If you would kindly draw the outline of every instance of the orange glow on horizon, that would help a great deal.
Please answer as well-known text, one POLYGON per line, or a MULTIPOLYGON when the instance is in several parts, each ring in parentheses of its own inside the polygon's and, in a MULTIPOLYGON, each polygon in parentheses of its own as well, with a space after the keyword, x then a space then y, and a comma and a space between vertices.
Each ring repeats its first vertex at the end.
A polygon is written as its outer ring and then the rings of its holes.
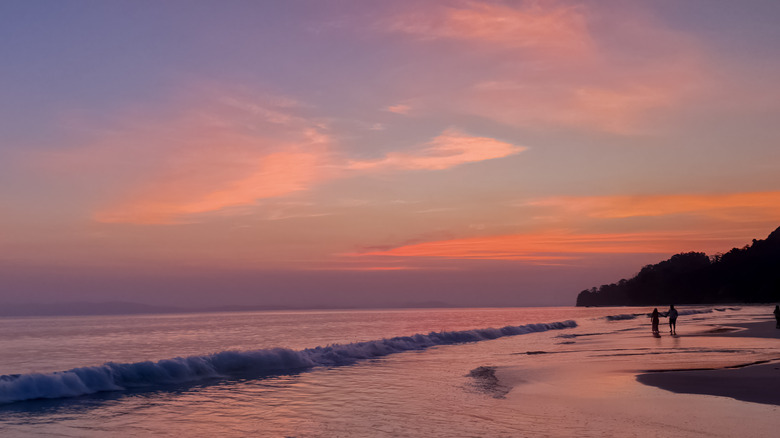
POLYGON ((376 251, 354 254, 358 256, 429 257, 456 259, 488 260, 547 261, 572 259, 582 254, 633 254, 646 253, 669 254, 683 251, 724 250, 726 245, 740 241, 737 237, 715 235, 711 233, 693 232, 606 233, 598 234, 579 234, 552 231, 535 234, 523 234, 467 238, 428 242, 402 246, 384 251, 376 251))
POLYGON ((647 217, 682 214, 692 214, 723 218, 746 216, 745 209, 750 209, 754 219, 773 221, 780 219, 780 191, 768 191, 766 192, 755 192, 719 194, 630 195, 571 197, 551 197, 529 202, 523 205, 538 207, 554 207, 571 214, 582 214, 596 218, 612 218, 647 217))
POLYGON ((395 271, 418 270, 423 268, 418 267, 406 266, 369 266, 365 267, 343 266, 331 266, 323 268, 315 268, 307 267, 303 270, 314 270, 337 271, 395 271))

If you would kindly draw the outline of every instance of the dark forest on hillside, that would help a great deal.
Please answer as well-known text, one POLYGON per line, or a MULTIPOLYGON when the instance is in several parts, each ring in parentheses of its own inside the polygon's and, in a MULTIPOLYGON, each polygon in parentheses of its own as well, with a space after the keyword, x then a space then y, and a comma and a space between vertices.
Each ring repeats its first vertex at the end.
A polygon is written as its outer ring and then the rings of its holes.
POLYGON ((634 277, 580 292, 577 298, 576 306, 649 305, 731 303, 766 303, 780 301, 780 227, 763 240, 756 240, 742 248, 734 248, 727 253, 710 256, 700 252, 681 253, 659 263, 645 266, 634 277))

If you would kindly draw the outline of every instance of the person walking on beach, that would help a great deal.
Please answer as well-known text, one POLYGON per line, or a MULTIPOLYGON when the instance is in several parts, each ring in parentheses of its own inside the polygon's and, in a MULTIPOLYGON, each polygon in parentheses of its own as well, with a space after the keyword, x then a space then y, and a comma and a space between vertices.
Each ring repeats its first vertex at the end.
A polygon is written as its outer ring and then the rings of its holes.
POLYGON ((655 335, 659 334, 659 313, 657 308, 654 308, 654 309, 651 315, 652 333, 655 335))
POLYGON ((780 305, 776 305, 775 309, 774 310, 774 314, 776 321, 776 328, 779 329, 780 329, 780 305))
POLYGON ((667 311, 667 316, 669 319, 670 332, 672 335, 676 335, 676 321, 678 316, 678 312, 677 311, 674 307, 674 305, 670 305, 670 308, 668 312, 667 311))

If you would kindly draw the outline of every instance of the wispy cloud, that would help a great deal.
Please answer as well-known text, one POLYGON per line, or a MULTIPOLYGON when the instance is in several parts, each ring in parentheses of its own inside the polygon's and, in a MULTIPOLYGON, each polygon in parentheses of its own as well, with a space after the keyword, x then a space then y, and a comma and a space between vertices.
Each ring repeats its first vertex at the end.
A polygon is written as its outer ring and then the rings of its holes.
POLYGON ((321 168, 324 163, 320 154, 301 150, 289 150, 254 157, 254 169, 247 175, 234 179, 227 177, 221 178, 211 189, 204 187, 202 181, 195 177, 183 179, 176 175, 169 175, 155 181, 120 203, 96 214, 95 219, 101 222, 162 223, 175 223, 183 220, 190 215, 215 211, 230 207, 252 204, 261 199, 283 196, 309 188, 316 181, 322 178, 321 168))
POLYGON ((331 152, 332 142, 327 125, 316 119, 299 115, 300 105, 292 99, 280 97, 268 97, 252 100, 229 94, 206 93, 205 97, 186 99, 163 111, 147 112, 142 109, 126 111, 121 119, 114 120, 111 127, 98 129, 90 142, 81 146, 38 155, 34 158, 43 163, 50 163, 58 171, 90 176, 103 181, 105 193, 110 194, 92 216, 96 221, 112 223, 168 224, 192 221, 195 215, 254 204, 259 200, 284 196, 309 189, 319 182, 333 177, 331 152))
POLYGON ((392 105, 387 107, 386 110, 393 113, 404 115, 409 114, 409 113, 412 109, 413 108, 409 105, 403 104, 395 104, 397 105, 392 105))
POLYGON ((372 161, 350 161, 348 169, 359 170, 382 169, 437 170, 452 168, 463 164, 477 162, 509 156, 522 152, 525 148, 491 138, 470 136, 455 129, 448 129, 418 150, 410 152, 391 152, 381 159, 372 161))
POLYGON ((417 257, 480 260, 508 260, 538 262, 573 259, 581 257, 586 254, 638 254, 643 253, 672 254, 679 251, 696 250, 721 251, 728 248, 728 245, 739 241, 738 237, 716 233, 679 231, 673 232, 601 233, 576 233, 564 231, 550 231, 536 233, 467 238, 433 241, 396 247, 391 249, 352 254, 358 256, 384 256, 413 258, 417 257))
POLYGON ((523 203, 528 206, 553 208, 566 215, 581 215, 597 218, 655 217, 660 216, 686 214, 722 218, 749 218, 753 220, 780 220, 780 191, 768 191, 766 192, 754 192, 715 194, 632 195, 568 197, 567 196, 543 198, 523 203))
POLYGON ((475 41, 505 47, 522 49, 579 51, 589 45, 589 36, 583 16, 576 8, 559 6, 551 7, 542 7, 538 2, 507 5, 498 3, 476 2, 464 2, 457 6, 438 5, 428 10, 406 13, 385 21, 389 31, 405 33, 424 39, 454 39, 464 41, 475 41))
MULTIPOLYGON (((520 1, 511 3, 465 2, 447 5, 432 4, 420 11, 401 13, 385 21, 384 30, 403 34, 424 42, 449 42, 460 45, 466 43, 479 49, 470 51, 468 46, 458 54, 484 67, 469 87, 459 83, 451 85, 457 89, 431 94, 421 105, 434 111, 456 111, 488 118, 507 124, 540 127, 571 127, 622 134, 632 134, 646 130, 645 120, 657 110, 671 108, 682 99, 691 98, 702 85, 705 71, 699 49, 685 36, 657 24, 649 14, 643 14, 639 8, 632 11, 632 26, 598 27, 593 22, 625 19, 611 16, 610 10, 595 3, 574 7, 557 2, 520 1)), ((443 79, 432 87, 448 87, 447 78, 443 79)))
POLYGON ((410 266, 355 266, 333 265, 329 265, 325 267, 306 267, 305 270, 310 271, 324 270, 325 271, 344 271, 367 272, 403 271, 410 271, 424 269, 420 267, 410 266))
POLYGON ((35 159, 60 172, 91 176, 104 181, 103 193, 108 195, 92 216, 96 221, 105 223, 170 224, 203 221, 207 214, 246 214, 246 208, 258 205, 259 200, 284 197, 309 190, 331 180, 378 172, 386 173, 409 170, 436 171, 476 162, 504 157, 518 153, 525 148, 491 138, 472 136, 455 129, 447 129, 431 141, 409 146, 404 152, 391 152, 381 159, 370 161, 351 160, 340 147, 328 123, 315 117, 302 115, 308 107, 292 99, 281 97, 249 98, 234 94, 218 94, 189 100, 165 112, 147 113, 142 110, 128 112, 111 126, 98 131, 92 141, 82 146, 37 155, 35 159))
POLYGON ((510 260, 535 263, 580 259, 588 255, 651 254, 669 255, 685 251, 702 251, 712 254, 746 244, 750 239, 776 227, 780 216, 780 191, 718 194, 693 194, 594 196, 575 197, 571 196, 551 197, 515 203, 531 219, 524 227, 538 229, 531 232, 494 235, 485 235, 485 228, 475 227, 460 231, 472 237, 430 237, 422 241, 406 242, 372 248, 367 247, 351 255, 364 257, 426 258, 480 260, 510 260), (605 232, 593 231, 605 229, 622 231, 605 232), (559 224, 557 229, 551 229, 551 224, 559 224))

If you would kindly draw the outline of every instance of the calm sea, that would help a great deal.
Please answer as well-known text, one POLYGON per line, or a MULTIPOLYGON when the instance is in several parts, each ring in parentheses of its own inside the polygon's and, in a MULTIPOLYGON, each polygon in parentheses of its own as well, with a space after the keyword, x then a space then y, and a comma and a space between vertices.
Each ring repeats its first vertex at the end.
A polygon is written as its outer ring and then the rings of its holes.
MULTIPOLYGON (((576 336, 645 329, 647 308, 553 308, 384 310, 217 313, 122 316, 0 318, 0 436, 515 436, 526 427, 515 411, 501 403, 502 391, 492 385, 490 368, 534 359, 534 353, 568 346, 576 336)), ((688 310, 698 319, 719 318, 741 310, 701 308, 688 310)))

